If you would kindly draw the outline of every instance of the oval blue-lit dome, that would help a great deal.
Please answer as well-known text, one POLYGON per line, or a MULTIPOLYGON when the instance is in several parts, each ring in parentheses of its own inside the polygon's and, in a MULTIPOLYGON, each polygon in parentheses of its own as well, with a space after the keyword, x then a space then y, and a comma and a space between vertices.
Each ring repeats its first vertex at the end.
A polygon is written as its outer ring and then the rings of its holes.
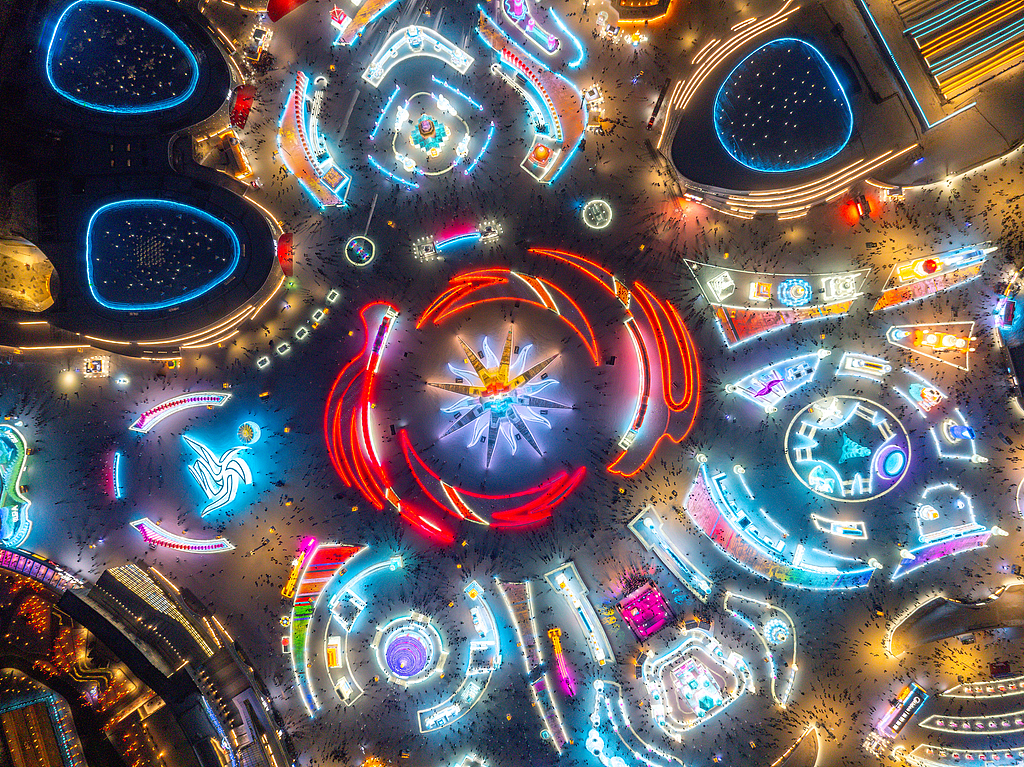
POLYGON ((91 215, 86 232, 86 278, 92 298, 105 308, 124 311, 148 311, 170 308, 196 299, 223 283, 237 268, 241 253, 240 241, 232 228, 203 210, 177 202, 148 199, 128 199, 104 204, 91 215))
POLYGON ((906 454, 899 450, 892 450, 884 459, 882 465, 883 472, 886 477, 895 477, 900 475, 906 464, 906 454))
POLYGON ((63 97, 83 107, 99 111, 122 113, 144 113, 172 108, 183 103, 194 93, 199 77, 199 64, 191 49, 165 24, 142 10, 114 0, 77 0, 66 8, 57 21, 46 54, 46 73, 51 86, 63 97))
POLYGON ((766 43, 742 60, 725 79, 715 98, 713 116, 715 131, 724 148, 735 160, 751 170, 776 173, 805 169, 829 160, 844 148, 853 133, 853 113, 850 103, 834 71, 819 51, 809 43, 795 38, 783 38, 766 43))

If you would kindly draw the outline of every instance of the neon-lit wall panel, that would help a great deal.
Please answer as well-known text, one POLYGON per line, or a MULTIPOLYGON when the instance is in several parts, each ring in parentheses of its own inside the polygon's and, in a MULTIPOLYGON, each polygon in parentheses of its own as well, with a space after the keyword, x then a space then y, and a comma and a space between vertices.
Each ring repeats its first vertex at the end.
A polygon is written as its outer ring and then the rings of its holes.
POLYGON ((172 533, 164 529, 148 517, 144 517, 130 523, 141 535, 146 542, 153 546, 158 546, 188 553, 199 554, 223 553, 236 548, 229 541, 221 537, 209 540, 204 540, 189 538, 172 533))
POLYGON ((992 532, 986 529, 976 533, 928 544, 910 551, 914 558, 902 560, 892 573, 892 580, 896 580, 911 572, 947 556, 955 556, 961 553, 986 546, 992 532))
POLYGON ((848 312, 856 299, 863 295, 863 284, 869 270, 865 269, 821 274, 767 274, 686 260, 705 298, 711 306, 728 345, 732 346, 791 324, 842 316, 848 312))
POLYGON ((766 550, 759 549, 743 538, 718 507, 711 494, 706 468, 702 466, 684 503, 684 508, 691 518, 712 541, 738 562, 762 577, 792 586, 813 589, 834 589, 857 588, 866 586, 874 572, 874 568, 843 570, 791 565, 769 555, 766 550))
POLYGON ((881 295, 873 307, 873 311, 885 310, 924 298, 960 285, 978 276, 985 261, 994 248, 980 245, 947 252, 921 257, 898 263, 894 266, 881 295))
POLYGON ((15 428, 6 424, 0 424, 0 543, 7 546, 20 547, 27 539, 32 527, 28 512, 31 502, 21 494, 21 480, 25 467, 27 455, 27 446, 23 435, 15 428))

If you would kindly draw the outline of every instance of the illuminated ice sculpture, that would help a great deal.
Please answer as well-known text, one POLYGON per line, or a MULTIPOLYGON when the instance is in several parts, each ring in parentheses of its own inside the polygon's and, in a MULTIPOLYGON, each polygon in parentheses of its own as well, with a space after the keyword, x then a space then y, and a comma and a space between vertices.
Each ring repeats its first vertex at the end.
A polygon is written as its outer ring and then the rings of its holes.
POLYGON ((441 409, 444 413, 457 414, 457 418, 441 436, 445 437, 470 424, 474 424, 470 446, 480 441, 485 429, 487 449, 486 463, 489 467, 499 433, 504 436, 514 455, 517 449, 513 428, 539 454, 543 454, 526 422, 540 423, 550 428, 550 422, 538 411, 546 409, 572 409, 572 406, 537 396, 541 391, 558 382, 550 378, 538 379, 557 355, 550 356, 524 371, 525 364, 533 345, 526 345, 512 361, 513 347, 513 331, 509 329, 500 361, 492 352, 485 337, 483 343, 484 361, 459 337, 459 342, 473 368, 473 372, 448 366, 454 375, 472 383, 442 383, 428 382, 428 385, 463 396, 457 402, 441 409))
POLYGON ((231 503, 235 498, 241 486, 253 484, 251 471, 247 463, 238 454, 247 447, 234 447, 217 457, 207 446, 184 434, 182 440, 194 450, 198 457, 196 461, 188 466, 189 470, 209 500, 200 515, 204 516, 231 503))

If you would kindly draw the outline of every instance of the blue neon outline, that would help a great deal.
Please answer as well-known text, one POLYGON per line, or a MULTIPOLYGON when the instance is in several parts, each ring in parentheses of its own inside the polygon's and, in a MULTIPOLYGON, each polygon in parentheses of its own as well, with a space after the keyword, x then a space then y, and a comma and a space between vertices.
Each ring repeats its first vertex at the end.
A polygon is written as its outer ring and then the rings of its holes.
POLYGON ((464 175, 468 176, 475 168, 487 150, 492 139, 495 129, 495 124, 491 122, 484 144, 480 151, 471 163, 464 171, 464 175))
POLYGON ((113 481, 115 494, 115 498, 119 500, 124 499, 124 488, 121 479, 121 473, 122 453, 118 451, 114 453, 113 464, 113 481))
MULTIPOLYGON (((589 120, 589 110, 580 90, 574 83, 545 65, 532 55, 524 47, 507 37, 510 45, 515 47, 520 53, 541 68, 568 85, 579 98, 583 108, 584 116, 583 123, 585 127, 589 120)), ((549 180, 540 182, 549 185, 553 183, 569 163, 581 144, 585 134, 585 130, 579 137, 575 146, 571 149, 562 165, 549 180)), ((502 29, 484 10, 478 3, 477 10, 497 29, 502 29)), ((476 30, 482 42, 489 48, 499 53, 487 40, 483 35, 477 23, 476 30)), ((550 116, 553 123, 556 121, 561 124, 557 114, 552 113, 545 103, 545 110, 550 116)), ((526 82, 535 88, 530 78, 526 78, 526 82)))
POLYGON ((462 244, 463 242, 471 240, 479 241, 483 235, 478 231, 472 232, 456 236, 439 242, 435 242, 435 249, 439 251, 462 244))
POLYGON ((848 97, 832 66, 818 48, 806 41, 798 38, 788 37, 774 39, 762 45, 742 59, 723 80, 716 95, 712 109, 712 120, 717 138, 730 157, 747 169, 762 173, 783 173, 794 172, 818 166, 832 159, 844 150, 851 139, 854 125, 854 113, 848 97), (742 160, 733 153, 724 139, 715 115, 723 91, 732 78, 733 74, 751 58, 765 48, 783 42, 795 42, 807 47, 816 54, 832 76, 845 105, 850 118, 850 123, 846 136, 837 149, 829 155, 806 164, 779 169, 757 168, 742 160))
POLYGON ((583 142, 583 136, 581 135, 576 144, 568 153, 562 164, 555 173, 546 183, 550 185, 554 183, 559 176, 568 166, 583 142))
POLYGON ((375 140, 382 124, 385 116, 401 89, 399 85, 396 85, 394 90, 384 105, 376 122, 373 129, 369 135, 371 139, 375 140))
POLYGON ((457 95, 461 97, 478 110, 483 112, 483 106, 474 100, 457 88, 449 83, 447 79, 442 81, 434 75, 431 75, 431 79, 436 83, 445 87, 457 95))
POLYGON ((419 184, 402 178, 384 168, 372 155, 367 155, 369 162, 379 171, 396 182, 404 185, 412 189, 419 189, 419 184))
POLYGON ((233 228, 205 211, 193 206, 173 201, 144 198, 129 198, 108 203, 97 209, 91 216, 88 223, 85 236, 86 242, 85 252, 86 280, 93 299, 102 306, 109 309, 121 311, 152 311, 177 306, 195 299, 209 292, 219 285, 237 269, 241 253, 241 245, 233 228), (225 270, 209 280, 207 285, 176 298, 149 304, 134 304, 109 301, 100 296, 93 281, 92 252, 92 227, 98 215, 109 209, 127 205, 176 208, 194 214, 220 228, 230 236, 234 252, 232 262, 225 270))
POLYGON ((77 0, 66 8, 57 21, 47 49, 45 63, 46 75, 52 89, 62 97, 84 108, 102 112, 122 114, 139 114, 165 110, 178 106, 188 100, 194 93, 198 83, 200 70, 198 61, 190 47, 165 24, 154 16, 142 10, 115 0, 77 0), (74 96, 57 86, 53 79, 52 62, 53 48, 66 16, 73 9, 82 3, 115 6, 156 27, 174 42, 178 48, 186 54, 191 64, 192 72, 190 83, 184 93, 172 98, 138 107, 127 106, 121 107, 91 103, 74 96))
POLYGON ((570 38, 579 51, 579 55, 577 59, 567 64, 570 69, 575 69, 582 65, 586 58, 586 51, 580 40, 570 31, 565 24, 555 12, 554 8, 548 8, 548 14, 555 22, 556 26, 570 38))

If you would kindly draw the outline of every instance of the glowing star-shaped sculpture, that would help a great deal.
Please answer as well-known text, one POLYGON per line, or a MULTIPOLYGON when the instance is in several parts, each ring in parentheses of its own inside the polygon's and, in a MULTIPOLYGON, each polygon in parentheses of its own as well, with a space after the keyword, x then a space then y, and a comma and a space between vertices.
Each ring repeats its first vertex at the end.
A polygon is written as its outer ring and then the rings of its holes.
POLYGON ((441 410, 446 413, 457 414, 457 418, 441 436, 445 437, 470 424, 475 424, 469 446, 478 442, 485 429, 487 446, 486 465, 489 466, 499 434, 504 435, 514 455, 516 448, 515 430, 540 455, 541 451, 526 423, 538 423, 550 428, 551 424, 539 411, 549 409, 572 409, 572 406, 536 396, 541 391, 558 382, 550 378, 536 380, 558 355, 551 355, 523 372, 532 344, 521 349, 513 362, 513 331, 509 329, 500 360, 493 354, 485 337, 483 344, 483 351, 486 363, 459 337, 459 341, 474 371, 461 370, 449 365, 451 372, 458 377, 475 383, 440 383, 428 382, 428 385, 463 396, 458 402, 441 410))
POLYGON ((235 447, 228 450, 218 458, 208 447, 184 434, 181 438, 194 450, 198 457, 196 461, 189 466, 189 471, 205 493, 209 501, 201 512, 202 517, 232 502, 241 486, 253 484, 252 476, 249 466, 238 454, 246 447, 235 447))

